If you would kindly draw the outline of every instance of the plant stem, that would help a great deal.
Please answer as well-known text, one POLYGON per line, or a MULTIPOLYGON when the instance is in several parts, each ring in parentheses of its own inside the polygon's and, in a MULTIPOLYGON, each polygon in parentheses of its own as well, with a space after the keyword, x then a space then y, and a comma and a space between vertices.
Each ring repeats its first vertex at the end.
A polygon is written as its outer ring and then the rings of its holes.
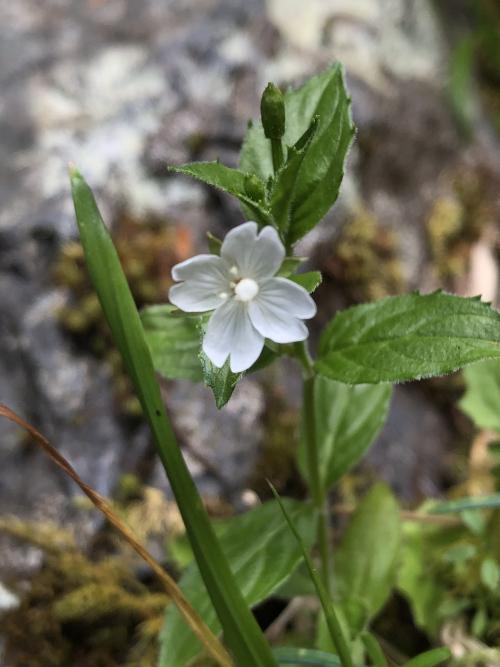
POLYGON ((275 173, 280 169, 284 161, 284 156, 282 143, 281 139, 270 139, 271 145, 272 157, 273 165, 273 169, 275 173))
POLYGON ((321 479, 320 465, 316 430, 315 405, 315 376, 313 368, 313 363, 305 342, 301 342, 295 345, 295 355, 303 367, 304 381, 304 430, 306 441, 307 461, 312 498, 318 513, 317 540, 321 562, 322 581, 327 593, 331 595, 330 568, 330 556, 327 499, 321 479))

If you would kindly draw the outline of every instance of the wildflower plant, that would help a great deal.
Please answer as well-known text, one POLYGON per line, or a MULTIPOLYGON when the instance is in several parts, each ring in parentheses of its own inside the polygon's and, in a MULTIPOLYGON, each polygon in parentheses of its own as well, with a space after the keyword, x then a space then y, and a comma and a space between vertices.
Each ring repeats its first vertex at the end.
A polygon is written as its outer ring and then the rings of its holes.
MULTIPOLYGON (((478 298, 468 299, 440 292, 392 297, 339 312, 322 332, 315 358, 307 345, 307 322, 316 312, 312 294, 322 278, 317 271, 300 272, 302 259, 294 255, 294 245, 321 221, 337 199, 346 158, 355 133, 342 67, 336 64, 286 94, 270 83, 261 100, 261 119, 250 124, 244 140, 238 170, 213 161, 170 167, 175 172, 193 177, 237 197, 243 209, 242 223, 220 240, 210 237, 208 252, 174 266, 170 303, 150 307, 138 315, 110 238, 89 188, 75 168, 70 175, 79 230, 90 273, 111 329, 135 387, 184 520, 196 562, 187 569, 180 582, 184 594, 214 634, 222 631, 224 644, 238 667, 275 667, 281 665, 387 666, 387 660, 368 626, 393 589, 401 532, 399 505, 386 487, 377 484, 358 507, 331 563, 332 543, 328 494, 341 477, 362 458, 380 430, 388 411, 393 383, 448 373, 472 362, 500 356, 500 314, 478 298), (285 355, 295 360, 302 370, 304 387, 298 464, 311 493, 307 503, 278 497, 227 523, 217 534, 208 518, 182 456, 161 398, 155 371, 167 377, 203 381, 212 388, 217 406, 223 408, 244 373, 252 373, 285 355), (321 606, 319 644, 320 649, 271 648, 249 609, 288 582, 301 562, 305 562, 321 606)), ((160 667, 187 667, 204 651, 178 611, 169 607, 161 640, 160 667)), ((435 649, 407 663, 427 667, 447 659, 447 649, 435 649)))

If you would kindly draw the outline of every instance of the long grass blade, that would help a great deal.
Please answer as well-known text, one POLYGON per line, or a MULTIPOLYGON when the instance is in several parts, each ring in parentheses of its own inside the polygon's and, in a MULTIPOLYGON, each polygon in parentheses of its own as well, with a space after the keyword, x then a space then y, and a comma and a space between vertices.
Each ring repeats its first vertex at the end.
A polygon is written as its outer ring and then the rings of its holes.
POLYGON ((223 628, 225 641, 239 664, 245 667, 276 667, 276 662, 265 638, 239 589, 213 530, 199 495, 184 460, 165 410, 139 315, 108 231, 103 221, 90 188, 76 169, 71 168, 70 173, 73 198, 78 226, 88 269, 115 342, 124 361, 152 431, 159 455, 165 469, 182 516, 199 569, 223 628))
POLYGON ((305 545, 274 486, 270 484, 271 489, 282 510, 285 519, 289 527, 301 548, 305 563, 312 581, 314 585, 324 612, 327 625, 331 638, 340 659, 342 667, 353 667, 352 657, 351 656, 347 639, 345 637, 335 609, 331 600, 312 562, 311 558, 305 545))

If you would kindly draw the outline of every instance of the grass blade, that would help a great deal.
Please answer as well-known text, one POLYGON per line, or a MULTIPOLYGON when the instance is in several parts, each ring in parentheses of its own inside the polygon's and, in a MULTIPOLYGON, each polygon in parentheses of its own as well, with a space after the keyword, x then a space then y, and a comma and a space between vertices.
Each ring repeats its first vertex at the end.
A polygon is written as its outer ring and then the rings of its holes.
POLYGON ((276 667, 276 662, 268 644, 240 591, 214 533, 207 514, 184 460, 165 410, 139 315, 110 236, 98 209, 91 190, 77 170, 72 168, 70 173, 73 198, 78 226, 89 272, 114 339, 124 361, 152 431, 159 455, 165 469, 182 516, 199 569, 223 628, 225 641, 233 653, 237 662, 246 667, 276 667))
POLYGON ((272 491, 281 508, 285 519, 289 527, 301 548, 305 563, 316 590, 325 615, 327 626, 333 643, 337 651, 340 661, 342 667, 353 667, 353 664, 348 644, 339 621, 333 604, 314 566, 302 539, 290 517, 279 495, 273 485, 269 483, 272 491))

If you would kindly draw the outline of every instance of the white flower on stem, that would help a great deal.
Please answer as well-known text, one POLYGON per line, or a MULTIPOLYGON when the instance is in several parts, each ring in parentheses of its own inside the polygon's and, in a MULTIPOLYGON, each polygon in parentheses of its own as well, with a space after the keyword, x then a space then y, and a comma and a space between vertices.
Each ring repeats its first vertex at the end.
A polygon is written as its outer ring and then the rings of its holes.
POLYGON ((285 249, 275 229, 270 226, 264 227, 259 234, 256 222, 247 222, 230 231, 222 244, 220 256, 208 254, 198 255, 174 266, 172 270, 173 279, 180 282, 170 288, 169 297, 172 304, 186 312, 199 312, 214 311, 208 322, 202 346, 205 353, 215 366, 221 368, 229 357, 231 371, 241 372, 251 367, 261 354, 265 337, 277 343, 288 343, 305 340, 308 335, 308 329, 302 320, 312 318, 316 312, 316 305, 308 293, 303 287, 288 279, 275 276, 285 258, 285 249))

